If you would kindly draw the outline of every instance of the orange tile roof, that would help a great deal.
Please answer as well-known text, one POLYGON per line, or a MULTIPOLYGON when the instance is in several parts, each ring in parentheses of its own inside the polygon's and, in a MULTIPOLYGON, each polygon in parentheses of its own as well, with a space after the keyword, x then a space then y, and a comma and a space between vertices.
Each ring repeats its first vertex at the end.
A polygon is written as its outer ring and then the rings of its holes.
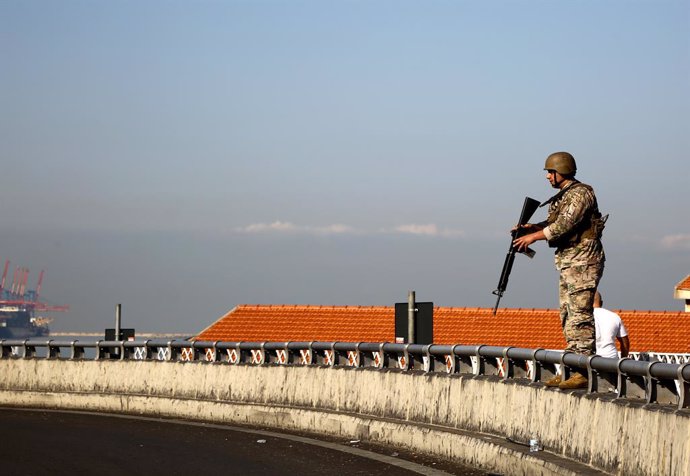
POLYGON ((676 285, 676 290, 679 291, 690 291, 690 275, 687 275, 685 279, 676 285))
MULTIPOLYGON (((330 341, 363 342, 394 342, 395 307, 377 306, 320 306, 298 305, 240 305, 223 316, 197 336, 195 340, 222 341, 330 341)), ((560 349, 565 347, 558 311, 553 309, 499 309, 495 317, 489 308, 458 308, 434 307, 434 342, 441 344, 479 344, 533 348, 560 349)), ((634 311, 616 310, 624 322, 630 337, 631 351, 649 351, 675 353, 690 353, 690 314, 684 312, 658 311, 634 311)))
POLYGON ((616 311, 621 317, 628 332, 632 351, 650 351, 672 353, 690 353, 690 313, 678 311, 616 311))
POLYGON ((215 323, 198 335, 197 340, 256 341, 317 341, 376 342, 391 341, 394 324, 394 311, 393 307, 361 306, 312 306, 290 305, 240 305, 221 318, 215 323))

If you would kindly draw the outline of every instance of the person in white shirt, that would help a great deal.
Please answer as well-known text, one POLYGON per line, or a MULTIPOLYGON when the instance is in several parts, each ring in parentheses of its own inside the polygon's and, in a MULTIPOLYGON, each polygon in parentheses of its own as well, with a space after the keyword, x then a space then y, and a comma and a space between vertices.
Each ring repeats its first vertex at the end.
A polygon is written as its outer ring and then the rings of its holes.
POLYGON ((619 315, 602 307, 603 301, 600 293, 596 291, 594 301, 594 316, 596 332, 596 354, 608 358, 619 358, 615 341, 618 340, 620 347, 620 358, 627 357, 629 353, 630 344, 627 331, 619 315))

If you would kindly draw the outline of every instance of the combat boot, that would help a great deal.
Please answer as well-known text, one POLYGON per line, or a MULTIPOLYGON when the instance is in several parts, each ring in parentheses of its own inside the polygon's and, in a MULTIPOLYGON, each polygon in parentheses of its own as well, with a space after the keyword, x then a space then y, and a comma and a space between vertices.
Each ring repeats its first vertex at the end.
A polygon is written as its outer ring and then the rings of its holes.
POLYGON ((558 386, 561 389, 571 389, 588 388, 588 379, 580 373, 574 372, 570 378, 560 383, 558 386))
POLYGON ((562 381, 561 375, 556 375, 556 376, 552 378, 545 382, 545 386, 550 387, 558 387, 559 385, 562 381))

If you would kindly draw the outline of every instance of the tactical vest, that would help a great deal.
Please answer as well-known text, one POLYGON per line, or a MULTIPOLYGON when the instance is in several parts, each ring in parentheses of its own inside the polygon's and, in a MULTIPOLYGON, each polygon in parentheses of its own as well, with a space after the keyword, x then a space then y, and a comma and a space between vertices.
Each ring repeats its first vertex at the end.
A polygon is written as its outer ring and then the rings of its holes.
MULTIPOLYGON (((602 235, 603 231, 608 215, 603 217, 599 211, 597 202, 595 197, 594 206, 588 210, 582 220, 577 224, 573 230, 555 240, 549 242, 549 246, 555 248, 567 248, 575 246, 588 239, 600 239, 602 235)), ((544 203, 540 206, 550 204, 547 222, 549 225, 555 222, 561 212, 562 204, 562 197, 569 191, 579 187, 584 187, 593 193, 593 188, 586 184, 579 182, 575 182, 564 189, 544 203)))

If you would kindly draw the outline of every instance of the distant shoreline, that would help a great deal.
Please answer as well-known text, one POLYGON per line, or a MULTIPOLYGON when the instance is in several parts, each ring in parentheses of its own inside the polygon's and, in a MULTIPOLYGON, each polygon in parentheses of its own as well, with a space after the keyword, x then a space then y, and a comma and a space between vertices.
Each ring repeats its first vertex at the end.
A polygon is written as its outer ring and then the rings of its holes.
MULTIPOLYGON (((137 333, 136 336, 138 338, 164 338, 162 337, 185 338, 192 337, 194 334, 170 333, 137 333)), ((104 333, 92 332, 50 332, 48 337, 68 337, 66 336, 75 337, 87 337, 100 336, 104 333)))

